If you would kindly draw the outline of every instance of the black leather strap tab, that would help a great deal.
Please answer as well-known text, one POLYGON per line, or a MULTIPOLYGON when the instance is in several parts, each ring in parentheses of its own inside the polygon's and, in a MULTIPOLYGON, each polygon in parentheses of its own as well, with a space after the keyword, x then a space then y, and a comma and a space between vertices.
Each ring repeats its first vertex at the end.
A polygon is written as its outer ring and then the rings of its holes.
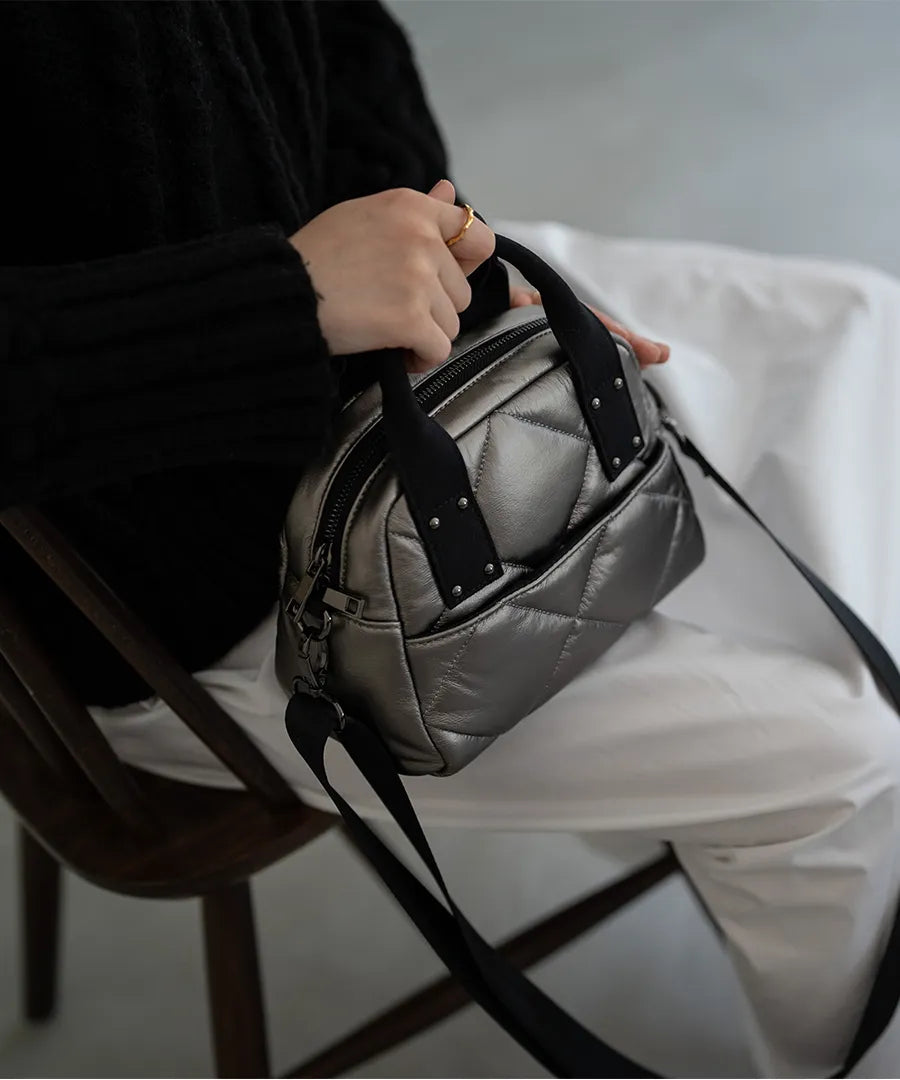
MULTIPOLYGON (((585 307, 588 318, 582 328, 571 336, 579 338, 568 353, 574 383, 589 431, 607 478, 613 480, 637 457, 643 447, 643 440, 638 420, 627 385, 618 346, 606 328, 589 309, 585 307), (587 363, 572 358, 590 356, 593 362, 587 363)), ((546 307, 543 291, 540 296, 546 307)))
POLYGON ((454 439, 437 421, 422 410, 411 390, 401 352, 387 349, 384 357, 381 380, 384 422, 393 461, 418 534, 421 539, 443 602, 451 609, 503 574, 500 560, 470 483, 467 468, 454 439))

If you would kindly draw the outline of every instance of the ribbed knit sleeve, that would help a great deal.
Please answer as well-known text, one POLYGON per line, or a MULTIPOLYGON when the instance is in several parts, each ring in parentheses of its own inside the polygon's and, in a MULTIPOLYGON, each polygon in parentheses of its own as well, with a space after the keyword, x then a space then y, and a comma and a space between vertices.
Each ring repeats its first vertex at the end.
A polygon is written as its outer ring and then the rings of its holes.
POLYGON ((179 466, 225 462, 303 463, 323 447, 337 398, 337 377, 316 316, 317 298, 301 258, 277 226, 257 226, 178 245, 58 267, 0 267, 0 507, 83 491, 123 479, 179 466))
MULTIPOLYGON (((442 176, 452 180, 445 140, 431 106, 411 43, 404 29, 380 0, 330 0, 315 7, 324 60, 327 109, 327 188, 330 200, 338 201, 373 193, 388 187, 405 186, 427 192, 442 176)), ((468 309, 460 314, 461 334, 509 308, 508 274, 502 261, 492 257, 468 277, 473 299, 468 309)), ((463 192, 457 189, 458 204, 468 201, 463 192)))
MULTIPOLYGON (((372 194, 390 187, 408 186, 425 192, 447 173, 447 154, 444 140, 429 103, 411 47, 404 29, 379 0, 330 0, 314 5, 324 67, 326 118, 326 187, 329 200, 338 201, 372 194)), ((295 34, 303 31, 296 23, 300 12, 289 3, 284 6, 295 23, 295 34)))

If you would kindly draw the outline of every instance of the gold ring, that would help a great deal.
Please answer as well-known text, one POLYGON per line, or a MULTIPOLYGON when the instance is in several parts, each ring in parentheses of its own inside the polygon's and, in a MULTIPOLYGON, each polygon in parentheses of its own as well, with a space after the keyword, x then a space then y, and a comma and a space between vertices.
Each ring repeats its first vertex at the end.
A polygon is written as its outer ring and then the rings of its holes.
POLYGON ((467 211, 467 218, 462 228, 459 233, 450 239, 446 240, 446 245, 449 247, 461 240, 468 229, 471 225, 474 219, 474 210, 469 204, 463 204, 463 208, 467 211))

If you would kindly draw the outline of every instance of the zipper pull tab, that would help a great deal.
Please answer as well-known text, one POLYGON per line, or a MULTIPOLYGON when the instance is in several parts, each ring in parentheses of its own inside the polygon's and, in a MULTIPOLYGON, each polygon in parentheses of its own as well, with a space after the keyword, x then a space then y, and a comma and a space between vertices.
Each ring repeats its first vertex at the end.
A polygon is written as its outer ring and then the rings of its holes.
POLYGON ((285 606, 288 617, 296 624, 300 622, 304 613, 306 606, 318 583, 327 565, 327 545, 322 545, 318 550, 300 582, 285 606))
POLYGON ((324 592, 322 598, 323 604, 332 609, 352 616, 361 617, 366 601, 360 597, 327 587, 324 592))

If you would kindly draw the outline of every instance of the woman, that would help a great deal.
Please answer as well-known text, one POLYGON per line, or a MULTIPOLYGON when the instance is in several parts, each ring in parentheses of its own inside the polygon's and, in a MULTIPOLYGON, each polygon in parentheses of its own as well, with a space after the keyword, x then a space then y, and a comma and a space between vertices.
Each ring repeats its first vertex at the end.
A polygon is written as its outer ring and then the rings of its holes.
MULTIPOLYGON (((371 350, 402 346, 413 370, 442 362, 459 330, 532 295, 509 284, 487 225, 479 220, 450 248, 465 219, 448 174, 446 154, 403 33, 379 3, 32 3, 0 5, 0 50, 8 163, 0 173, 4 212, 0 288, 5 329, 0 341, 0 503, 38 502, 177 655, 250 730, 311 803, 328 805, 287 743, 271 655, 281 519, 304 464, 325 450, 339 402, 372 377, 371 350)), ((736 608, 706 603, 710 573, 728 576, 713 554, 710 565, 665 609, 629 631, 611 653, 457 777, 409 782, 423 818, 460 824, 621 832, 670 841, 726 936, 750 1003, 750 1029, 761 1070, 771 1075, 828 1075, 842 1059, 873 976, 896 900, 900 728, 843 642, 808 634, 803 652, 742 640, 736 608)), ((40 615, 43 639, 125 759, 190 779, 223 783, 222 774, 162 705, 149 692, 4 540, 1 581, 40 615)), ((581 279, 650 325, 678 305, 662 288, 651 304, 626 249, 619 260, 636 285, 631 294, 597 252, 581 264, 581 279)), ((710 363, 686 335, 686 374, 666 387, 689 421, 709 435, 735 414, 730 399, 705 426, 695 404, 733 371, 710 363)), ((520 228, 519 236, 574 271, 578 260, 556 233, 520 228)), ((642 364, 664 361, 668 348, 634 337, 642 364)), ((702 494, 710 522, 722 509, 702 494)))

